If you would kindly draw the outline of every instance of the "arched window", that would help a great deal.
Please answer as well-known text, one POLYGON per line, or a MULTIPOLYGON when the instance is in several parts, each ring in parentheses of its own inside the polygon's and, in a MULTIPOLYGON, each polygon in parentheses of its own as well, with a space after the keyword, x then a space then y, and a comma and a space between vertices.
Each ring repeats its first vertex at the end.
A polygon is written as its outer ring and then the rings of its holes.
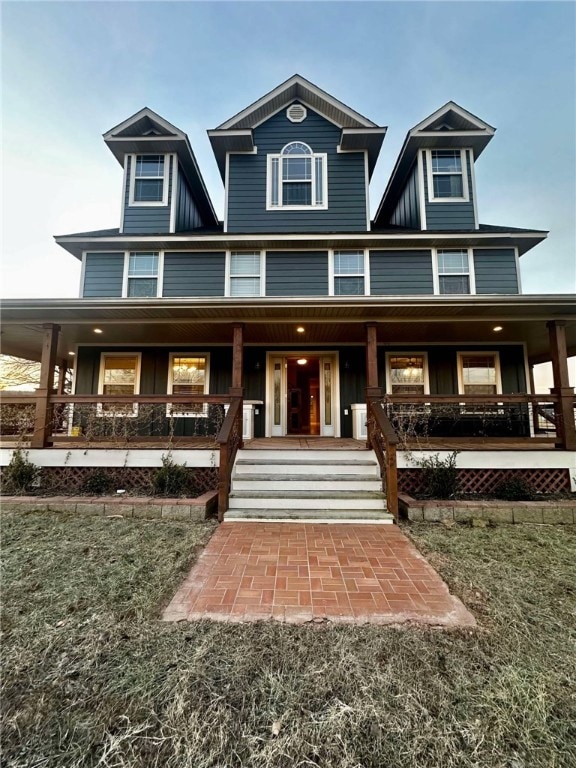
POLYGON ((305 143, 297 141, 288 144, 282 149, 280 155, 268 155, 268 196, 267 209, 284 208, 298 209, 317 208, 327 208, 326 155, 313 153, 310 147, 305 143))

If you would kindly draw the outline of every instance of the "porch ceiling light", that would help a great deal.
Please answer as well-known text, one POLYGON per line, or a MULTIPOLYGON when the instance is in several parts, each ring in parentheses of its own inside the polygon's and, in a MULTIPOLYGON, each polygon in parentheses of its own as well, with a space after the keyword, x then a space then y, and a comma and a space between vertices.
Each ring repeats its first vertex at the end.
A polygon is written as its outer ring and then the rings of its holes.
POLYGON ((102 329, 98 328, 94 328, 93 331, 93 332, 97 334, 101 334, 103 333, 102 329))
POLYGON ((499 325, 498 325, 493 328, 494 333, 495 332, 499 332, 503 330, 503 327, 499 325))
POLYGON ((302 326, 298 326, 296 329, 297 333, 303 333, 305 332, 305 328, 302 326))
POLYGON ((297 364, 300 365, 306 365, 307 363, 307 359, 305 358, 301 358, 297 360, 297 364))
POLYGON ((75 352, 71 351, 70 352, 69 350, 68 355, 73 356, 75 356, 75 352))

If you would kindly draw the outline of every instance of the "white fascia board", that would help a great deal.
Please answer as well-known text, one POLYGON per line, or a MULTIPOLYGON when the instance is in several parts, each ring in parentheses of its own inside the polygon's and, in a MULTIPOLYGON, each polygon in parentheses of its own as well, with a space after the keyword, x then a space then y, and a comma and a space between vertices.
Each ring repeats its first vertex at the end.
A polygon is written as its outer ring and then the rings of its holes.
MULTIPOLYGON (((143 109, 107 131, 102 135, 105 141, 113 138, 118 139, 127 138, 115 136, 116 133, 124 130, 132 125, 142 118, 147 117, 158 124, 163 128, 180 137, 187 135, 181 130, 163 118, 148 107, 144 107, 143 109)), ((151 138, 161 138, 157 136, 151 138)), ((133 139, 136 137, 129 137, 133 139)))
POLYGON ((479 118, 458 105, 454 101, 449 101, 411 129, 410 133, 417 132, 423 132, 431 124, 450 111, 454 112, 471 123, 476 125, 484 136, 487 131, 495 132, 495 128, 479 118))

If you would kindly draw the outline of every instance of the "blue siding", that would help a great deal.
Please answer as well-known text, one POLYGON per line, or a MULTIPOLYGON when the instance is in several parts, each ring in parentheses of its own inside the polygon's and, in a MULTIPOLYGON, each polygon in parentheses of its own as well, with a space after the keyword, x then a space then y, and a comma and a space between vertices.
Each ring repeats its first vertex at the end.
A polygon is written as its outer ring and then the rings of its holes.
POLYGON ((409 177, 403 192, 390 219, 390 223, 399 226, 415 229, 420 229, 421 225, 420 218, 419 191, 418 186, 418 166, 415 164, 409 177))
POLYGON ((192 252, 167 252, 164 256, 163 290, 161 294, 165 297, 179 297, 192 296, 196 297, 209 296, 224 296, 225 276, 225 252, 208 252, 204 253, 192 252))
POLYGON ((267 252, 266 257, 266 296, 328 296, 328 252, 308 252, 267 252))
POLYGON ((433 295, 433 281, 432 258, 430 250, 406 251, 388 251, 370 251, 370 279, 371 295, 433 295))
POLYGON ((476 294, 519 294, 516 256, 513 249, 474 249, 474 261, 476 288, 476 294))
POLYGON ((178 175, 177 193, 176 232, 189 231, 202 226, 201 218, 185 178, 180 171, 178 175))
POLYGON ((469 195, 469 202, 430 202, 428 194, 427 171, 427 163, 423 162, 424 172, 424 186, 426 202, 426 229, 431 230, 473 230, 475 227, 473 197, 472 172, 471 166, 470 151, 466 150, 466 155, 469 195))
POLYGON ((257 148, 257 155, 231 154, 229 158, 228 201, 228 214, 227 223, 229 232, 296 232, 367 231, 365 164, 364 152, 336 153, 340 138, 340 129, 308 108, 308 117, 301 124, 288 121, 285 108, 254 130, 254 142, 257 148), (315 152, 328 154, 328 209, 304 211, 266 210, 266 189, 267 155, 279 153, 289 141, 303 141, 315 152))
POLYGON ((167 233, 170 231, 170 212, 172 192, 172 183, 173 171, 172 167, 173 157, 170 161, 168 184, 168 206, 130 206, 129 201, 131 166, 131 160, 129 156, 126 178, 126 186, 124 192, 124 210, 123 233, 129 234, 133 233, 142 234, 167 233))
POLYGON ((110 297, 122 297, 122 292, 124 265, 124 253, 120 252, 114 253, 86 253, 83 290, 82 295, 87 298, 110 297))

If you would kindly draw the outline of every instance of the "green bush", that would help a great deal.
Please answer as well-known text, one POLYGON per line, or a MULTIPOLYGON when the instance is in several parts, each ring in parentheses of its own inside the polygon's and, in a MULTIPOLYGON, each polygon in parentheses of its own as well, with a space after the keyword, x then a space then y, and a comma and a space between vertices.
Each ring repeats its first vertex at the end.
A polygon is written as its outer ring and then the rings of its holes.
POLYGON ((458 452, 454 451, 444 459, 440 459, 439 454, 435 454, 428 458, 422 459, 416 463, 422 471, 422 478, 425 485, 425 495, 430 498, 443 499, 453 498, 457 495, 459 488, 458 472, 456 464, 458 452))
POLYGON ((103 495, 112 492, 114 482, 109 469, 100 468, 96 468, 88 474, 82 485, 82 492, 92 496, 103 495))
POLYGON ((2 485, 5 492, 22 494, 29 491, 38 483, 40 475, 40 467, 28 460, 28 452, 24 452, 20 449, 15 449, 11 459, 3 474, 3 480, 2 485))
POLYGON ((493 491, 494 498, 511 501, 530 501, 536 499, 536 494, 532 486, 525 480, 521 477, 517 477, 511 476, 500 482, 493 491))
POLYGON ((190 494, 192 490, 192 484, 190 474, 185 464, 181 465, 174 462, 170 455, 162 455, 162 467, 153 475, 153 487, 155 495, 169 496, 176 497, 190 494))

